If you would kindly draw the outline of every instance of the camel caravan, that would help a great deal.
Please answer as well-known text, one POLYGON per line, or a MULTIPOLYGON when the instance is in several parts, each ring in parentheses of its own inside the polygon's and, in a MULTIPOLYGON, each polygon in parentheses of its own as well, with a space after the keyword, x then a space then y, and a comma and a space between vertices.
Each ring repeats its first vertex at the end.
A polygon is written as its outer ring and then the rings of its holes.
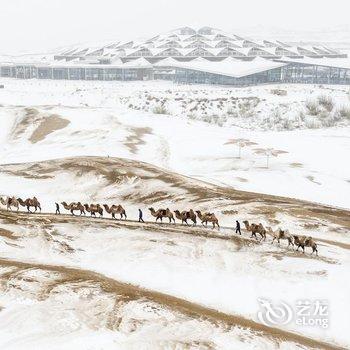
MULTIPOLYGON (((318 254, 317 244, 311 236, 292 235, 288 230, 283 230, 280 228, 274 231, 271 227, 265 227, 261 224, 251 223, 247 220, 244 220, 243 223, 247 232, 251 233, 250 238, 254 238, 260 242, 266 241, 267 235, 272 237, 271 245, 276 241, 279 245, 281 240, 286 240, 290 246, 298 252, 300 247, 305 254, 305 247, 311 247, 312 253, 318 254)), ((163 208, 155 210, 153 207, 148 208, 151 215, 155 218, 155 222, 163 223, 163 218, 168 219, 170 223, 175 224, 175 218, 180 221, 182 225, 190 226, 191 222, 193 227, 197 225, 197 219, 203 226, 207 227, 208 223, 212 225, 212 229, 216 228, 220 230, 219 220, 214 213, 200 211, 191 209, 187 211, 174 210, 173 213, 169 208, 163 209, 163 208)), ((97 213, 102 219, 104 211, 111 216, 112 219, 127 220, 126 210, 119 204, 107 205, 80 203, 82 202, 73 202, 69 204, 63 201, 61 204, 63 208, 71 213, 71 215, 76 216, 75 212, 81 216, 90 213, 90 217, 96 217, 97 213)), ((38 209, 41 213, 41 207, 40 203, 36 197, 24 199, 13 197, 0 198, 0 204, 6 207, 7 211, 19 210, 20 206, 26 207, 28 213, 35 213, 38 209), (34 211, 30 210, 34 207, 34 211)), ((236 220, 236 233, 241 234, 240 224, 236 220)), ((139 222, 144 222, 142 218, 143 213, 139 208, 139 222)), ((56 214, 60 214, 60 204, 56 203, 56 214)))
POLYGON ((314 240, 311 236, 306 236, 294 235, 290 234, 288 230, 283 230, 279 228, 274 232, 271 227, 266 227, 266 230, 261 223, 257 224, 251 223, 250 225, 249 221, 245 220, 243 222, 247 231, 251 233, 251 238, 255 237, 258 241, 257 232, 261 236, 260 241, 266 241, 266 234, 270 235, 272 238, 271 244, 273 244, 277 239, 277 243, 280 244, 280 240, 288 240, 288 246, 286 247, 292 246, 292 248, 297 247, 296 250, 297 252, 301 247, 305 254, 305 247, 309 247, 313 249, 311 254, 316 253, 314 254, 318 255, 318 251, 316 242, 314 240))
MULTIPOLYGON (((96 217, 96 213, 103 217, 103 208, 104 206, 105 211, 109 214, 111 214, 112 218, 116 219, 115 215, 118 214, 120 215, 120 219, 127 219, 126 210, 120 205, 114 205, 110 206, 104 203, 102 208, 101 204, 83 204, 80 202, 73 202, 69 204, 65 202, 61 202, 61 203, 65 210, 70 211, 72 215, 76 215, 73 213, 76 211, 80 212, 80 216, 82 215, 86 215, 86 212, 91 213, 89 214, 96 217)), ((57 202, 56 204, 56 208, 59 208, 57 202)), ((57 214, 57 209, 56 212, 57 214)))
POLYGON ((5 199, 1 197, 0 198, 0 203, 5 206, 6 206, 7 210, 12 210, 12 207, 16 208, 17 212, 19 210, 19 206, 21 206, 26 207, 28 212, 33 212, 29 209, 34 206, 34 212, 36 212, 38 208, 39 209, 41 213, 41 207, 40 203, 36 197, 30 198, 23 200, 21 198, 17 198, 17 200, 14 196, 12 197, 8 197, 5 199))

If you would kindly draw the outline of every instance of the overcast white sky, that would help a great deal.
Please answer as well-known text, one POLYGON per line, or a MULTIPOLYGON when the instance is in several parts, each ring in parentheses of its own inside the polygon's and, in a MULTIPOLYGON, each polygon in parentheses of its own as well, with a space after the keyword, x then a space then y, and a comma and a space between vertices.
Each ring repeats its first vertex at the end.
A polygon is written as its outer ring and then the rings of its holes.
POLYGON ((0 53, 13 53, 23 51, 44 51, 48 49, 83 42, 116 39, 129 39, 149 36, 185 25, 207 25, 229 31, 237 30, 259 25, 268 28, 272 27, 290 30, 306 30, 349 25, 350 0, 214 0, 122 0, 0 0, 0 53))

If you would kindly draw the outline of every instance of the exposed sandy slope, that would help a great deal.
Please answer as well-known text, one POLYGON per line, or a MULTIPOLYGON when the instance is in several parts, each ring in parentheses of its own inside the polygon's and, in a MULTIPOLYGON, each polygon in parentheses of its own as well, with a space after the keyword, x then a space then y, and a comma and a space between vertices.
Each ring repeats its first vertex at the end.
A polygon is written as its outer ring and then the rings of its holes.
MULTIPOLYGON (((320 349, 342 349, 339 347, 311 339, 306 337, 259 324, 241 317, 230 315, 177 298, 154 291, 149 291, 132 285, 124 284, 95 272, 58 266, 29 263, 0 259, 0 277, 2 293, 15 295, 30 299, 34 305, 52 303, 49 307, 58 307, 52 301, 54 295, 60 293, 60 289, 64 288, 67 295, 71 294, 71 298, 75 297, 76 313, 79 317, 80 327, 86 327, 91 332, 97 332, 102 329, 110 330, 115 333, 124 333, 125 338, 132 338, 132 333, 140 333, 151 324, 162 321, 163 335, 157 337, 144 330, 145 335, 150 338, 134 341, 134 346, 138 344, 144 348, 162 348, 166 347, 211 349, 217 346, 214 339, 204 336, 196 340, 197 334, 193 335, 191 340, 182 337, 179 333, 180 328, 191 322, 198 328, 205 328, 213 333, 226 333, 232 336, 231 343, 238 334, 241 339, 240 348, 254 347, 260 343, 271 348, 277 348, 285 346, 320 349), (100 302, 83 316, 80 303, 87 297, 91 300, 105 297, 104 305, 100 302), (144 315, 132 318, 127 314, 122 313, 130 307, 136 309, 135 304, 142 304, 144 315), (166 338, 164 334, 164 328, 170 328, 171 324, 176 324, 178 331, 172 327, 175 334, 166 338)), ((32 348, 33 342, 25 344, 17 340, 12 344, 12 348, 32 348)), ((52 322, 59 321, 53 318, 58 316, 51 312, 52 322)), ((120 345, 128 345, 125 339, 120 345)), ((0 323, 4 322, 0 314, 0 323)), ((91 303, 84 303, 91 308, 91 303)))
POLYGON ((131 160, 116 158, 86 157, 73 158, 52 160, 35 163, 27 163, 3 165, 0 171, 4 184, 6 178, 6 186, 2 187, 0 191, 9 195, 24 196, 34 193, 42 200, 43 208, 47 210, 53 209, 55 201, 88 201, 113 202, 118 201, 133 207, 156 205, 169 207, 173 210, 187 206, 220 212, 220 217, 223 222, 231 222, 237 215, 243 219, 243 215, 249 219, 262 220, 271 224, 281 224, 289 225, 287 221, 293 219, 300 223, 296 225, 312 231, 324 226, 326 221, 329 229, 339 230, 350 230, 350 218, 347 210, 281 197, 242 191, 210 184, 171 172, 146 163, 131 160), (284 217, 285 223, 280 219, 284 217), (20 187, 16 185, 22 183, 20 187))
POLYGON ((64 119, 58 115, 52 114, 41 114, 37 109, 33 108, 25 108, 23 117, 16 122, 12 130, 11 138, 16 140, 21 138, 29 132, 28 139, 30 142, 34 144, 45 139, 48 135, 58 130, 65 128, 71 121, 64 119))

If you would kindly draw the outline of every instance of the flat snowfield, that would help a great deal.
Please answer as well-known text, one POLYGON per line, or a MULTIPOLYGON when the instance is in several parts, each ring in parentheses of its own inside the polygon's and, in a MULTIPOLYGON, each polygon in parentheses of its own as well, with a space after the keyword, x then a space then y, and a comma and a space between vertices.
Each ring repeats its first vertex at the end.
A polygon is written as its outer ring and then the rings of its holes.
POLYGON ((350 284, 347 276, 350 266, 350 171, 347 159, 350 153, 350 127, 346 112, 349 102, 349 87, 285 85, 238 88, 176 85, 163 82, 90 82, 18 80, 2 79, 5 88, 0 90, 0 196, 36 197, 41 201, 42 213, 30 214, 21 206, 19 212, 9 212, 0 204, 0 349, 312 349, 338 349, 350 347, 348 329, 350 284), (294 319, 290 322, 264 325, 258 315, 260 298, 279 306, 282 300, 293 307, 301 300, 327 302, 329 327, 296 324, 294 319), (271 245, 272 238, 259 242, 244 229, 243 220, 288 230, 293 234, 312 236, 317 243, 319 256, 312 255, 308 246, 305 254, 290 247, 285 239, 271 245), (154 222, 149 207, 214 212, 220 223, 220 230, 202 226, 200 222, 195 226, 154 222), (54 215, 55 203, 64 202, 123 204, 128 220, 114 220, 105 211, 103 217, 73 216, 60 205, 62 215, 54 215), (235 234, 233 227, 237 218, 242 224, 242 235, 235 234), (143 209, 145 224, 137 223, 138 208, 143 209), (244 147, 239 148, 236 139, 243 139, 244 147))

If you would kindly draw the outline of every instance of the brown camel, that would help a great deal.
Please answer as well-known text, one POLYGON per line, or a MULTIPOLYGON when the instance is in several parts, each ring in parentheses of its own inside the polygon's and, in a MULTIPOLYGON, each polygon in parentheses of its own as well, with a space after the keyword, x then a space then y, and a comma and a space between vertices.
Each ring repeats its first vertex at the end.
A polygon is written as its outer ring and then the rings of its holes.
POLYGON ((267 233, 273 237, 271 244, 273 244, 276 239, 279 245, 280 244, 280 240, 288 240, 288 248, 290 245, 294 246, 293 237, 289 232, 288 230, 283 230, 280 228, 279 228, 275 231, 273 231, 271 227, 267 227, 267 233))
POLYGON ((40 203, 36 197, 35 196, 32 198, 27 198, 24 202, 21 198, 17 198, 17 200, 21 206, 26 207, 27 207, 27 211, 30 212, 30 207, 34 207, 35 209, 34 213, 35 212, 36 212, 39 207, 39 209, 41 213, 41 208, 40 203))
POLYGON ((169 208, 165 209, 158 209, 156 212, 153 207, 149 208, 150 211, 152 216, 156 217, 156 223, 159 218, 162 223, 163 216, 169 218, 169 223, 171 223, 173 221, 175 224, 175 220, 173 214, 170 210, 169 208))
POLYGON ((311 247, 312 249, 312 253, 310 254, 316 253, 317 256, 318 254, 317 245, 316 243, 311 236, 307 237, 308 236, 303 236, 293 235, 294 241, 294 243, 297 247, 296 251, 298 251, 299 247, 301 247, 303 251, 304 254, 305 252, 305 247, 311 247))
POLYGON ((127 217, 125 209, 120 205, 114 205, 114 204, 110 207, 106 204, 104 204, 103 207, 105 208, 106 212, 112 215, 112 218, 116 219, 115 218, 115 214, 120 214, 120 219, 124 219, 122 218, 124 217, 126 221, 127 217))
POLYGON ((80 211, 80 215, 84 214, 85 216, 86 214, 84 208, 84 206, 80 203, 82 202, 73 202, 68 205, 66 202, 61 202, 62 206, 67 210, 71 212, 72 215, 74 215, 74 211, 80 211))
POLYGON ((8 197, 5 199, 1 197, 0 198, 0 203, 6 206, 8 212, 8 210, 11 210, 12 212, 12 208, 10 207, 14 207, 17 208, 17 212, 19 209, 19 203, 17 199, 13 196, 14 197, 8 197))
POLYGON ((243 222, 247 231, 251 232, 251 238, 254 237, 258 240, 256 233, 259 233, 261 237, 260 241, 264 239, 265 241, 266 237, 266 231, 261 223, 259 224, 255 224, 253 223, 251 224, 250 225, 248 220, 243 221, 243 222))
POLYGON ((84 206, 87 212, 90 212, 90 215, 96 217, 96 213, 99 213, 101 218, 103 215, 103 208, 99 205, 101 204, 84 204, 84 206))
POLYGON ((261 241, 264 240, 265 242, 266 238, 266 234, 267 232, 263 225, 260 222, 258 225, 258 233, 262 236, 261 241))
POLYGON ((204 225, 204 222, 207 227, 208 222, 211 222, 213 226, 213 230, 215 227, 216 224, 219 230, 220 228, 219 223, 217 218, 214 213, 204 213, 202 214, 200 210, 197 210, 196 212, 198 217, 201 221, 202 225, 204 225))
POLYGON ((179 212, 181 211, 177 210, 174 211, 176 218, 182 221, 182 225, 184 222, 188 225, 189 225, 187 221, 189 219, 193 222, 193 226, 197 225, 196 224, 196 215, 192 209, 189 210, 191 211, 185 211, 179 212))

